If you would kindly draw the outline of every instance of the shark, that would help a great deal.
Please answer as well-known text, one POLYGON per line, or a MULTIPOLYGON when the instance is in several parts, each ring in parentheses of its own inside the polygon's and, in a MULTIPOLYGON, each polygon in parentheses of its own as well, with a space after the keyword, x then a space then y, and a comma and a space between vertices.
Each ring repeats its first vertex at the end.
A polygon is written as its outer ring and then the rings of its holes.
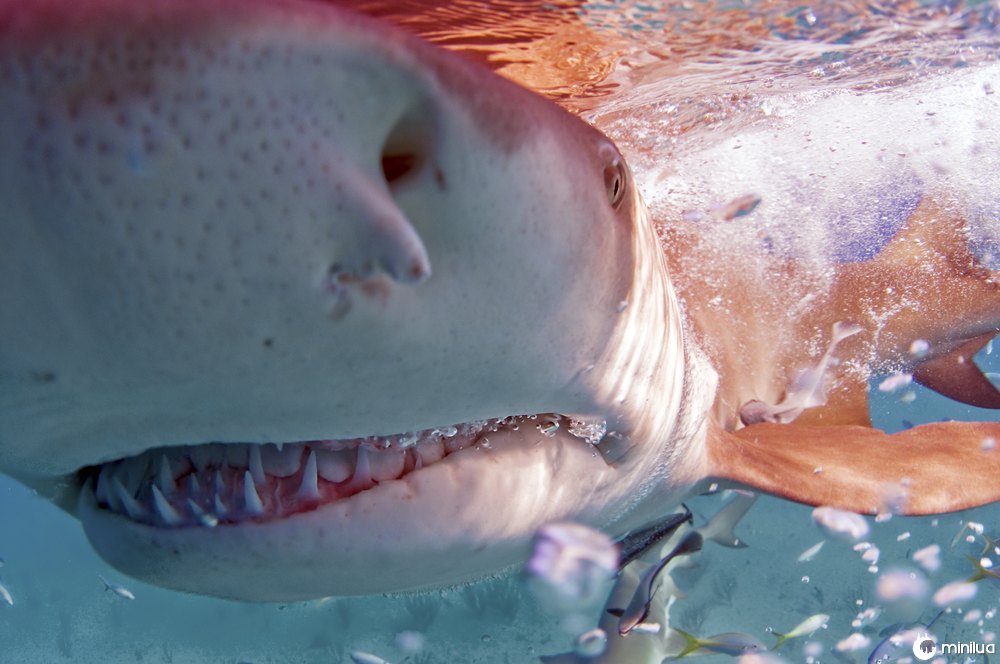
MULTIPOLYGON (((572 112, 480 64, 348 8, 307 0, 2 0, 0 15, 0 469, 78 517, 96 551, 132 578, 183 591, 256 602, 434 589, 516 569, 527 559, 533 533, 546 522, 575 521, 620 537, 668 518, 683 498, 713 483, 754 488, 797 501, 869 513, 888 507, 901 515, 952 511, 1000 499, 997 421, 934 423, 891 434, 870 427, 866 381, 889 366, 962 403, 998 409, 1000 394, 972 358, 1000 329, 1000 275, 969 243, 969 216, 933 141, 947 135, 951 152, 970 157, 995 149, 999 114, 979 71, 921 92, 939 102, 936 129, 913 135, 920 196, 889 240, 861 260, 836 262, 820 273, 789 252, 753 246, 721 255, 716 234, 680 219, 652 219, 634 174, 616 143, 572 112)), ((758 210, 717 223, 737 233, 771 200, 765 192, 758 210)), ((878 100, 882 120, 909 107, 889 94, 878 100)), ((744 159, 769 151, 748 136, 744 159)))

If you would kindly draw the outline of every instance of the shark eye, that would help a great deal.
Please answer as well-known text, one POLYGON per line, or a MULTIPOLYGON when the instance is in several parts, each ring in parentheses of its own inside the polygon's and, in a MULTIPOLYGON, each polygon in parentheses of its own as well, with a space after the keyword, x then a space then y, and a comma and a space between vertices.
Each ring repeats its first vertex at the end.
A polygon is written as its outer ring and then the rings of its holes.
POLYGON ((626 170, 621 158, 616 155, 604 166, 604 181, 606 188, 608 199, 613 208, 618 209, 623 201, 626 188, 626 170))

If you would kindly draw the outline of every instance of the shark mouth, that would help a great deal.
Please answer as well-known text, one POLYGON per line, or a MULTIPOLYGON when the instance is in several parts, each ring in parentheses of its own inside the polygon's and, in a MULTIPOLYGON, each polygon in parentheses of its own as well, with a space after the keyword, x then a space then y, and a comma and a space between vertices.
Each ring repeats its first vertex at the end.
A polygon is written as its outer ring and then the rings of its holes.
POLYGON ((99 508, 143 524, 164 528, 206 527, 253 522, 260 523, 280 519, 349 498, 382 483, 400 479, 466 449, 492 449, 490 434, 532 426, 545 436, 553 436, 561 428, 595 448, 608 433, 605 421, 580 419, 557 414, 541 414, 482 420, 390 436, 288 443, 223 443, 153 448, 138 455, 82 469, 85 491, 92 491, 99 508))

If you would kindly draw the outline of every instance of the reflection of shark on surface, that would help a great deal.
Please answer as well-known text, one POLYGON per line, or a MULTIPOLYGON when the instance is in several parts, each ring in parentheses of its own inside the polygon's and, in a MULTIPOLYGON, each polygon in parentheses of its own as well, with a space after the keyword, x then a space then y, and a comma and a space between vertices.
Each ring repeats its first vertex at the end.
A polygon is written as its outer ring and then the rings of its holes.
MULTIPOLYGON (((986 478, 1000 473, 1000 457, 984 444, 1000 437, 1000 423, 950 422, 919 426, 891 436, 869 426, 866 379, 888 367, 910 371, 923 384, 967 403, 997 408, 1000 395, 970 359, 1000 328, 999 279, 969 251, 961 199, 941 173, 997 137, 998 102, 982 90, 997 68, 960 73, 917 91, 938 114, 916 135, 906 163, 923 181, 922 197, 893 239, 868 260, 835 264, 817 274, 785 254, 712 244, 695 225, 665 222, 661 244, 626 163, 611 140, 556 105, 465 60, 385 25, 327 5, 293 0, 18 2, 0 1, 0 202, 0 467, 79 516, 93 545, 108 562, 136 578, 185 591, 252 600, 283 600, 428 588, 464 582, 518 566, 537 527, 555 520, 575 520, 618 536, 664 519, 685 495, 712 480, 751 486, 789 499, 870 513, 891 499, 901 513, 924 514, 960 509, 1000 499, 997 483, 969 480, 970 467, 986 478), (796 417, 742 426, 744 404, 781 405, 799 372, 812 365, 809 397, 796 417), (838 321, 860 328, 817 365, 838 321), (921 339, 927 353, 908 352, 921 339)), ((913 91, 882 92, 878 122, 906 123, 913 91)), ((742 157, 765 154, 748 140, 742 157)))

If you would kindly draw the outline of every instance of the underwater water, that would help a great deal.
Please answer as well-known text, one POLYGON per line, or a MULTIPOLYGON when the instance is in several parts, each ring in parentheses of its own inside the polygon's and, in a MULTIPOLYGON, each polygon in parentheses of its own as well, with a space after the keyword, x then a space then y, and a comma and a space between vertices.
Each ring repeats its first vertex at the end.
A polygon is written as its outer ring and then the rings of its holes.
MULTIPOLYGON (((868 98, 960 71, 997 68, 999 5, 995 2, 731 2, 654 2, 545 3, 545 10, 608 36, 600 51, 581 53, 564 43, 535 42, 538 64, 510 54, 527 46, 514 40, 511 53, 494 44, 472 55, 508 61, 493 66, 578 112, 610 135, 628 156, 656 220, 713 207, 750 191, 762 195, 761 207, 745 217, 751 228, 772 220, 771 235, 792 234, 774 218, 779 211, 811 201, 808 218, 798 218, 789 251, 822 254, 822 260, 854 260, 872 245, 858 246, 848 216, 862 211, 894 219, 912 208, 913 193, 906 182, 872 179, 869 192, 837 192, 836 184, 787 186, 798 165, 790 155, 772 172, 729 173, 719 161, 699 170, 696 163, 720 144, 809 108, 858 95, 868 98), (707 179, 708 172, 736 185, 728 187, 707 179)), ((390 662, 524 664, 570 649, 574 638, 544 611, 519 576, 487 580, 466 587, 406 596, 342 598, 284 604, 250 604, 182 594, 130 580, 103 563, 89 546, 77 521, 19 484, 0 475, 0 577, 14 604, 0 603, 0 662, 350 663, 350 651, 367 651, 390 662), (99 575, 134 592, 134 601, 105 590, 99 575)), ((984 546, 983 534, 1000 538, 1000 504, 937 517, 870 519, 869 548, 830 539, 809 561, 798 557, 826 537, 812 522, 812 508, 761 496, 736 530, 747 548, 729 549, 710 543, 695 557, 696 566, 676 573, 676 584, 687 594, 670 609, 671 625, 699 636, 742 631, 771 644, 770 629, 783 633, 816 612, 831 616, 815 634, 788 642, 779 652, 787 661, 864 662, 891 623, 932 619, 935 612, 928 599, 906 618, 882 613, 875 586, 880 575, 895 568, 922 570, 913 553, 933 544, 940 546, 940 568, 926 572, 930 592, 974 572, 967 556, 1000 558, 984 546)), ((871 379, 874 424, 889 431, 946 419, 1000 421, 998 413, 965 407, 914 385, 888 393, 876 389, 883 377, 871 379)), ((988 579, 977 584, 977 596, 940 618, 932 630, 943 642, 995 641, 1000 585, 988 579)), ((974 193, 974 230, 982 240, 980 257, 1000 255, 1000 205, 989 169, 973 164, 954 182, 974 193)), ((703 524, 723 503, 715 494, 690 500, 696 525, 703 524)), ((976 359, 984 371, 1000 375, 1000 347, 989 346, 976 359)), ((463 42, 444 30, 431 38, 463 51, 463 42)), ((904 128, 884 127, 885 140, 906 140, 904 128)), ((969 482, 999 482, 969 468, 969 482)), ((730 658, 715 654, 699 661, 723 661, 730 658)), ((957 655, 947 661, 986 661, 957 655)))

